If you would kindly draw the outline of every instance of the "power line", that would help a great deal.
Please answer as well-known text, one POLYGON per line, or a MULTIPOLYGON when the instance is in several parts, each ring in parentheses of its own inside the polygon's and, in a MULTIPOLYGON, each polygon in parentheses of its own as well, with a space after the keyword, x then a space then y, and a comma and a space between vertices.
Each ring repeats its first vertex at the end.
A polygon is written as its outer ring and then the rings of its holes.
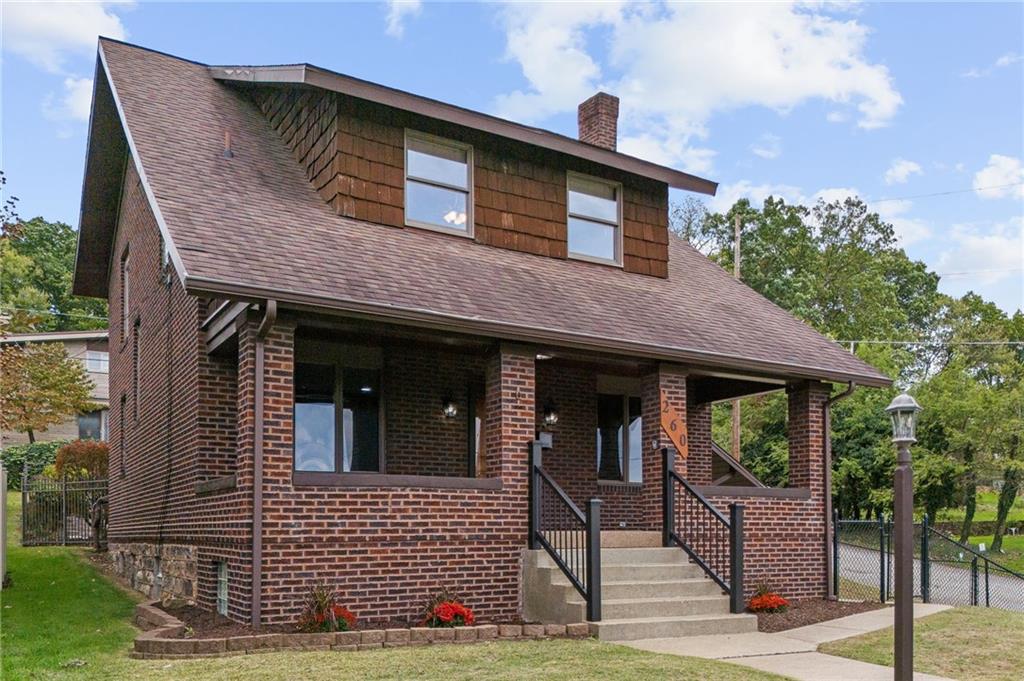
POLYGON ((944 191, 940 192, 900 197, 889 197, 877 199, 862 199, 867 203, 875 204, 880 203, 933 197, 945 196, 965 193, 1014 187, 1024 185, 1024 181, 1018 182, 965 189, 944 191))
POLYGON ((95 315, 84 313, 77 313, 61 312, 50 310, 43 310, 15 307, 4 307, 1 311, 7 311, 11 310, 30 313, 33 314, 47 314, 55 316, 75 317, 82 318, 88 318, 107 321, 109 317, 95 315))
POLYGON ((836 343, 845 344, 873 344, 896 345, 922 345, 967 346, 1024 346, 1024 341, 1011 340, 969 341, 914 341, 892 340, 873 340, 837 340, 836 343))

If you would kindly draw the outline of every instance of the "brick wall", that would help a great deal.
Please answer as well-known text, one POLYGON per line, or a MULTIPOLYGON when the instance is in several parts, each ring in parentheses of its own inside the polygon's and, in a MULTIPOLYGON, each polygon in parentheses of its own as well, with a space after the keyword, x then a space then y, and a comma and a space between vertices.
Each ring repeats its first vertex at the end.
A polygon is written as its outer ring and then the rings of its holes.
POLYGON ((712 403, 694 404, 691 398, 694 391, 690 390, 688 395, 687 412, 687 425, 689 441, 689 457, 687 463, 687 481, 695 485, 710 485, 712 481, 712 403))
POLYGON ((404 226, 404 129, 409 128, 472 144, 474 149, 475 240, 483 244, 557 258, 567 258, 567 169, 623 182, 623 267, 627 271, 667 278, 668 246, 668 187, 663 183, 617 172, 537 148, 337 94, 298 88, 253 88, 249 95, 290 149, 317 191, 340 215, 397 227, 404 226))
MULTIPOLYGON (((670 404, 681 418, 687 418, 687 380, 685 371, 680 367, 664 363, 642 378, 642 392, 644 459, 643 470, 643 509, 647 529, 660 530, 662 526, 662 502, 663 466, 661 448, 666 447, 676 451, 661 427, 661 393, 665 394, 670 404), (657 441, 657 448, 651 445, 657 441)), ((680 476, 687 478, 687 462, 679 452, 675 452, 675 469, 680 476)))
MULTIPOLYGON (((230 470, 233 447, 230 420, 232 392, 230 368, 205 359, 198 328, 203 302, 186 294, 171 267, 167 284, 161 269, 161 238, 133 165, 128 164, 113 256, 118 263, 126 249, 130 252, 128 336, 122 332, 121 281, 116 266, 109 286, 110 330, 110 511, 108 533, 111 557, 126 578, 155 574, 157 557, 165 567, 174 565, 179 578, 165 583, 163 591, 212 603, 211 597, 202 594, 203 576, 200 569, 198 590, 187 577, 204 564, 208 552, 216 550, 230 556, 233 573, 240 574, 248 560, 245 547, 248 541, 248 497, 239 490, 197 495, 194 483, 230 470), (132 333, 138 332, 138 390, 134 370, 132 333)), ((153 584, 142 581, 139 588, 150 589, 153 584)), ((235 604, 234 612, 240 616, 241 602, 235 604)))
POLYGON ((533 437, 534 392, 533 355, 507 348, 484 362, 487 390, 487 474, 502 478, 502 490, 388 488, 294 487, 291 480, 292 453, 291 404, 294 329, 286 322, 276 325, 266 342, 265 458, 263 579, 264 589, 263 614, 266 622, 289 623, 297 616, 305 590, 316 580, 325 580, 339 589, 343 602, 368 621, 416 618, 425 599, 441 585, 456 588, 483 620, 513 619, 520 613, 520 555, 526 539, 526 467, 528 447, 533 437))

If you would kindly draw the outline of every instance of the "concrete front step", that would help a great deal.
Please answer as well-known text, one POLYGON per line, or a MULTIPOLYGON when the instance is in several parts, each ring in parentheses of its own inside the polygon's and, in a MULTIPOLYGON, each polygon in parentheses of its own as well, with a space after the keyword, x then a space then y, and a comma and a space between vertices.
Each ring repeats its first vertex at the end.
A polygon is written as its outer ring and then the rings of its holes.
POLYGON ((631 581, 610 581, 602 580, 601 589, 602 599, 617 600, 651 598, 677 598, 722 595, 722 589, 710 579, 702 578, 688 579, 631 581))
MULTIPOLYGON (((729 598, 723 595, 678 598, 602 599, 602 617, 608 620, 643 618, 654 616, 665 617, 729 614, 729 598)), ((569 601, 578 607, 585 609, 585 602, 577 596, 575 600, 569 601)))
POLYGON ((654 531, 624 530, 601 530, 601 547, 606 548, 637 548, 641 547, 654 548, 662 546, 662 532, 654 531))
POLYGON ((601 576, 604 582, 618 581, 638 581, 655 580, 694 579, 703 578, 706 574, 697 565, 688 563, 684 564, 672 563, 668 564, 608 565, 602 564, 601 576))
POLYGON ((591 634, 604 641, 621 641, 654 638, 668 638, 715 634, 731 634, 753 632, 757 632, 757 616, 748 614, 698 615, 674 617, 662 617, 610 619, 590 623, 591 634))
POLYGON ((669 547, 657 547, 655 548, 603 548, 601 552, 602 565, 633 565, 656 564, 669 564, 690 565, 689 557, 682 549, 669 547))

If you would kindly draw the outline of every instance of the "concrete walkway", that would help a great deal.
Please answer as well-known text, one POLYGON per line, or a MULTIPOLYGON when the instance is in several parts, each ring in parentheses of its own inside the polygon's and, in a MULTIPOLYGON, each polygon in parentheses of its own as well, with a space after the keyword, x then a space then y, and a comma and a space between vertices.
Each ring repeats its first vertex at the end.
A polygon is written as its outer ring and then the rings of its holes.
MULTIPOLYGON (((825 654, 817 652, 817 645, 890 627, 893 623, 893 608, 885 608, 773 634, 757 632, 738 634, 712 635, 665 639, 648 639, 626 642, 621 644, 647 651, 720 660, 778 674, 802 681, 891 681, 893 674, 892 668, 825 654)), ((949 609, 950 606, 935 604, 915 604, 914 613, 915 619, 949 609)), ((943 677, 918 673, 914 675, 916 681, 952 681, 943 677)))

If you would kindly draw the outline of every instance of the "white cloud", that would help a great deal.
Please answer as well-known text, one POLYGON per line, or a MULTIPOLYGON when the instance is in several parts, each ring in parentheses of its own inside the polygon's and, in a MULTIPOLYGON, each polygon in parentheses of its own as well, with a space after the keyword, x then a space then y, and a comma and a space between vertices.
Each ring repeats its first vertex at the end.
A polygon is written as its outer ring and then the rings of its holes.
POLYGON ((404 34, 404 23, 407 18, 419 14, 422 8, 422 4, 421 0, 390 0, 388 3, 388 12, 386 18, 386 26, 385 31, 387 35, 397 38, 401 38, 404 34))
POLYGON ((3 35, 4 51, 19 55, 41 68, 52 73, 63 73, 66 59, 70 56, 89 55, 95 51, 98 35, 121 40, 125 38, 126 32, 121 20, 113 11, 115 7, 124 8, 132 3, 96 2, 5 2, 3 9, 3 35))
POLYGON ((706 202, 709 211, 723 213, 727 211, 740 199, 747 198, 753 206, 760 207, 768 197, 782 198, 789 204, 808 203, 800 188, 791 185, 766 183, 762 184, 754 184, 747 180, 742 180, 736 183, 725 185, 720 185, 715 196, 706 202))
POLYGON ((995 154, 989 156, 988 165, 974 174, 973 187, 978 191, 978 195, 986 199, 994 199, 1008 196, 1024 200, 1024 169, 1019 158, 995 154))
MULTIPOLYGON (((822 99, 843 110, 856 109, 858 126, 870 129, 888 124, 903 102, 885 66, 871 62, 864 53, 869 29, 847 13, 839 19, 829 6, 800 3, 762 3, 739 6, 727 3, 658 4, 598 3, 507 4, 501 14, 507 37, 507 57, 519 64, 529 87, 499 96, 494 103, 499 115, 535 123, 555 113, 572 112, 580 102, 601 88, 621 97, 621 146, 648 149, 652 138, 678 163, 694 155, 693 146, 707 136, 707 122, 714 113, 758 105, 784 113, 810 100, 822 99), (595 50, 594 40, 604 42, 595 50)), ((698 159, 707 159, 707 153, 696 153, 698 159)))
POLYGON ((777 158, 782 154, 782 142, 781 137, 770 133, 763 133, 758 141, 751 145, 750 149, 752 153, 759 157, 770 160, 777 158))
POLYGON ((43 111, 47 118, 58 121, 67 120, 87 121, 90 114, 92 97, 93 83, 92 78, 81 78, 69 77, 64 79, 64 93, 57 99, 52 93, 43 101, 43 111))
POLYGON ((869 209, 878 213, 882 220, 892 225, 901 246, 905 247, 924 240, 932 236, 933 232, 931 226, 924 220, 907 215, 913 206, 912 202, 904 199, 884 201, 869 205, 869 209))
POLYGON ((996 69, 1004 68, 1020 62, 1024 60, 1024 56, 1018 53, 1012 52, 1008 52, 995 60, 991 65, 982 68, 974 67, 966 70, 961 73, 961 77, 974 79, 987 77, 992 75, 996 69))
POLYGON ((892 162, 890 166, 884 174, 884 180, 887 185, 906 183, 910 175, 917 174, 923 174, 922 167, 916 162, 900 158, 896 158, 892 162))
POLYGON ((1024 217, 1018 216, 985 229, 978 225, 954 225, 951 235, 952 247, 941 253, 934 269, 943 276, 940 286, 945 290, 959 295, 969 290, 983 290, 987 298, 994 299, 1008 313, 1024 306, 1024 276, 1021 269, 1024 258, 1024 217))

